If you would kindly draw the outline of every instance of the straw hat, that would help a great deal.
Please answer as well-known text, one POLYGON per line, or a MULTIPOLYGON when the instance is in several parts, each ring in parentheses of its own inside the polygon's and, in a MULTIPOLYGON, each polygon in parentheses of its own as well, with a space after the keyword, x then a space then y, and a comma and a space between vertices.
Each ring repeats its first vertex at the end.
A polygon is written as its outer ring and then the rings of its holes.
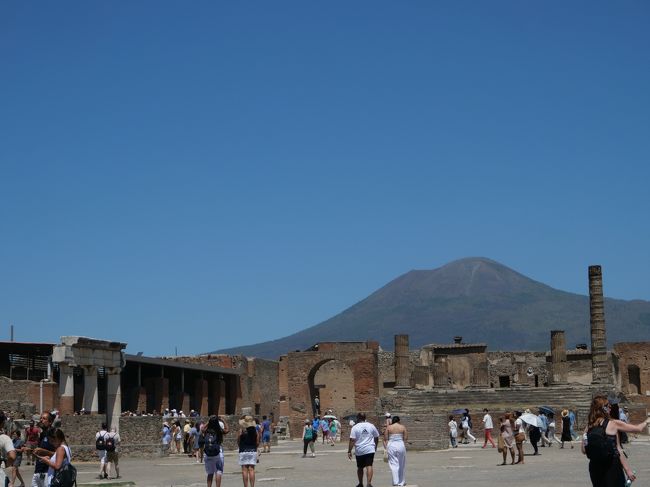
POLYGON ((239 424, 242 428, 255 427, 256 425, 254 418, 250 415, 246 415, 241 419, 239 420, 239 424))
POLYGON ((563 411, 562 409, 561 416, 564 417, 568 416, 569 413, 567 409, 564 409, 563 411))

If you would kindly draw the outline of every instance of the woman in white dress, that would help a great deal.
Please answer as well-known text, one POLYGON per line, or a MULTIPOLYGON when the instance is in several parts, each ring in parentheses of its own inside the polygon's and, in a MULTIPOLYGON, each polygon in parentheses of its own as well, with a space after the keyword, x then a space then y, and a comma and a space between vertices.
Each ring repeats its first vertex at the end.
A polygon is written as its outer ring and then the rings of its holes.
POLYGON ((392 486, 402 486, 406 485, 405 478, 406 454, 405 442, 408 441, 408 433, 406 427, 401 424, 399 416, 392 416, 392 423, 385 428, 384 433, 384 440, 386 444, 386 448, 388 455, 388 462, 392 476, 392 486))

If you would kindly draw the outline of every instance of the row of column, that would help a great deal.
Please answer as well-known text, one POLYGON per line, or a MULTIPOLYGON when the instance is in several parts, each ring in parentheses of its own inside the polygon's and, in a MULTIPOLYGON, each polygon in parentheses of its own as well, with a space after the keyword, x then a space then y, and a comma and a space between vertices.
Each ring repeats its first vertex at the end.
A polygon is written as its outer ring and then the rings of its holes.
MULTIPOLYGON (((114 424, 121 413, 121 382, 120 369, 116 368, 114 369, 106 369, 107 377, 107 418, 110 424, 114 424)), ((62 362, 59 366, 59 381, 60 403, 59 408, 62 414, 74 414, 74 368, 62 362)), ((84 394, 82 403, 82 407, 89 413, 97 413, 99 408, 99 396, 97 380, 98 372, 97 367, 91 366, 83 366, 84 376, 84 394)))
MULTIPOLYGON (((216 413, 222 415, 226 414, 226 384, 224 379, 215 378, 210 380, 202 379, 195 379, 193 389, 194 407, 199 414, 203 416, 216 413), (208 410, 211 403, 213 410, 208 410)), ((169 379, 163 377, 145 378, 143 386, 139 387, 136 411, 148 410, 148 404, 153 403, 153 409, 161 412, 170 408, 170 396, 169 379)), ((188 414, 191 408, 190 394, 184 391, 184 383, 179 403, 176 407, 188 414)))

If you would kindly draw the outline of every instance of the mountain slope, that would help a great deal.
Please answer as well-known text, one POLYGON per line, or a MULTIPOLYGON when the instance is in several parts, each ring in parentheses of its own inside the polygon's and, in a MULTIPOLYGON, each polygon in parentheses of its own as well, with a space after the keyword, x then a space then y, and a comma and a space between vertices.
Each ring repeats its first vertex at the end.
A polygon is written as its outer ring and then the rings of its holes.
MULTIPOLYGON (((218 353, 239 354, 277 359, 280 355, 292 350, 303 350, 318 342, 329 341, 351 341, 378 340, 384 349, 393 349, 394 334, 403 333, 410 335, 410 347, 416 348, 429 343, 449 343, 454 335, 463 336, 465 342, 486 342, 491 350, 545 350, 549 348, 551 329, 566 330, 568 347, 573 347, 577 343, 589 343, 589 297, 557 290, 526 277, 505 266, 486 258, 468 258, 455 261, 435 270, 414 270, 400 276, 358 303, 326 321, 289 336, 276 340, 218 351, 218 353)), ((606 299, 605 306, 608 342, 643 340, 650 336, 650 302, 641 300, 629 301, 606 299)))

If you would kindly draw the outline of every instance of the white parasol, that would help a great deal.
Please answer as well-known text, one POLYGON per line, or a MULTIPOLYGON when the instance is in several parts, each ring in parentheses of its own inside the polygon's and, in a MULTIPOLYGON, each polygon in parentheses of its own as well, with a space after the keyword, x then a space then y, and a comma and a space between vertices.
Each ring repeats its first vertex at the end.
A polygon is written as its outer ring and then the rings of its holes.
POLYGON ((543 423, 541 419, 537 415, 530 413, 525 413, 521 415, 520 419, 526 423, 530 424, 530 425, 538 427, 542 427, 543 423))

